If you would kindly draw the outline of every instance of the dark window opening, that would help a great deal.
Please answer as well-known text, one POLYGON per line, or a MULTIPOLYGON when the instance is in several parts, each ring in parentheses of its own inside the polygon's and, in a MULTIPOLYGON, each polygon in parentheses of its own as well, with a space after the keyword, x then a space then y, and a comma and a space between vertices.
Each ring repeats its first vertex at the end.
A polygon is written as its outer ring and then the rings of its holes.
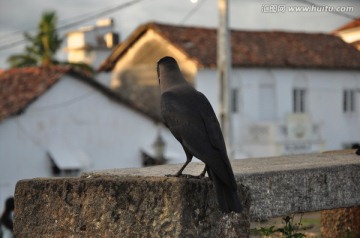
POLYGON ((343 97, 343 110, 345 113, 348 112, 355 112, 355 90, 344 90, 343 97))
POLYGON ((239 90, 237 89, 232 89, 231 102, 231 108, 232 112, 236 113, 237 111, 238 113, 238 96, 239 90))
POLYGON ((306 102, 306 90, 304 89, 294 89, 293 92, 293 112, 296 113, 304 113, 306 109, 305 100, 306 102))
POLYGON ((50 158, 51 166, 51 172, 53 176, 78 176, 81 171, 79 168, 61 168, 59 167, 49 153, 48 156, 50 158))

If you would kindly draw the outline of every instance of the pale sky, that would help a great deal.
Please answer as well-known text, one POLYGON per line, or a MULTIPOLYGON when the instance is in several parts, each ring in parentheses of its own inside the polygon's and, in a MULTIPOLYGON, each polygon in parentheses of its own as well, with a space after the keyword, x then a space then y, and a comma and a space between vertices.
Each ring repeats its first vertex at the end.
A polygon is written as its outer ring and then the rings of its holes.
MULTIPOLYGON (((330 32, 352 20, 351 19, 324 11, 302 12, 290 12, 290 8, 296 6, 312 6, 298 0, 229 0, 230 8, 230 24, 232 28, 251 30, 276 30, 310 32, 330 32), (281 12, 268 12, 275 6, 283 7, 281 12)), ((129 0, 104 0, 100 1, 95 0, 0 0, 0 47, 20 39, 24 30, 28 31, 35 28, 43 11, 50 10, 55 10, 58 15, 60 25, 74 21, 87 14, 92 13, 124 3, 129 0)), ((205 1, 194 14, 183 24, 212 27, 216 27, 218 22, 217 5, 217 0, 198 0, 195 4, 188 0, 144 0, 137 4, 106 16, 114 18, 116 26, 115 30, 120 32, 122 40, 128 36, 138 25, 151 21, 179 24, 188 13, 195 5, 205 1)), ((322 6, 337 7, 352 7, 349 11, 343 13, 356 18, 360 17, 360 0, 306 0, 322 6)), ((9 55, 22 52, 24 45, 5 50, 0 50, 0 68, 7 68, 6 59, 9 55)), ((70 30, 83 26, 95 24, 96 19, 75 27, 70 30)))

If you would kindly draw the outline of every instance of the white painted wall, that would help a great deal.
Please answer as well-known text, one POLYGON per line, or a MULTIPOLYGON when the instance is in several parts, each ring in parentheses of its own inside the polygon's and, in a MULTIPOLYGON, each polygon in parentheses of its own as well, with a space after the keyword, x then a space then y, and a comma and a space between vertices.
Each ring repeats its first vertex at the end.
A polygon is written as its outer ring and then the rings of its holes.
MULTIPOLYGON (((135 111, 112 101, 88 85, 69 76, 63 76, 63 78, 32 104, 28 108, 24 114, 6 119, 0 123, 0 201, 4 201, 7 196, 13 194, 16 182, 21 179, 51 176, 50 161, 46 153, 53 146, 68 148, 72 150, 81 151, 87 155, 91 163, 87 170, 97 170, 113 168, 142 167, 142 163, 140 151, 142 147, 151 147, 157 135, 158 127, 154 122, 135 111)), ((168 163, 185 163, 185 155, 180 145, 166 129, 161 126, 161 133, 167 144, 166 150, 176 157, 168 163)), ((1 209, 4 204, 0 204, 1 209)))
MULTIPOLYGON (((311 125, 319 128, 313 138, 318 141, 309 148, 309 152, 324 150, 342 149, 345 143, 360 142, 360 71, 330 70, 286 69, 245 68, 232 70, 232 87, 239 89, 239 96, 238 101, 239 107, 238 112, 233 115, 234 146, 236 150, 237 158, 245 157, 270 156, 285 153, 278 143, 286 143, 282 131, 288 123, 287 118, 292 114, 293 106, 292 92, 296 86, 307 89, 306 103, 307 108, 306 112, 310 117, 311 125), (265 141, 255 145, 247 142, 249 138, 248 127, 253 123, 267 126, 277 140, 275 144, 271 145, 265 141), (356 113, 343 113, 343 89, 357 89, 356 98, 356 113), (271 102, 265 99, 269 97, 260 94, 265 89, 269 95, 275 95, 271 102), (265 112, 261 110, 270 110, 265 112)), ((209 69, 204 69, 198 71, 195 84, 198 90, 204 93, 209 99, 215 110, 218 111, 218 94, 217 71, 209 69)))
POLYGON ((67 49, 66 47, 67 54, 67 58, 69 62, 78 63, 86 63, 92 66, 96 70, 100 65, 111 53, 112 49, 106 47, 105 40, 105 35, 113 31, 113 26, 111 23, 110 25, 85 27, 86 28, 71 32, 67 33, 67 49))

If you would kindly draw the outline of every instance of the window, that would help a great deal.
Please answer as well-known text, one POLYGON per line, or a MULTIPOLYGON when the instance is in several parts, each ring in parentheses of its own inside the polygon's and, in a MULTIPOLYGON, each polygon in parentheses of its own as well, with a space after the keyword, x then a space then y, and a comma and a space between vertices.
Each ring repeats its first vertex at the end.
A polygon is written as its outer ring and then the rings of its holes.
POLYGON ((343 97, 343 110, 345 113, 350 112, 355 112, 355 90, 344 90, 343 97))
POLYGON ((259 90, 259 115, 261 120, 270 121, 275 119, 276 117, 276 110, 275 112, 276 104, 275 89, 274 85, 266 84, 261 84, 259 90))
POLYGON ((304 113, 306 109, 305 102, 306 90, 304 89, 294 89, 293 92, 293 112, 296 113, 304 113))
POLYGON ((238 113, 238 94, 239 90, 237 89, 232 89, 231 102, 231 108, 232 112, 236 113, 237 111, 238 113))

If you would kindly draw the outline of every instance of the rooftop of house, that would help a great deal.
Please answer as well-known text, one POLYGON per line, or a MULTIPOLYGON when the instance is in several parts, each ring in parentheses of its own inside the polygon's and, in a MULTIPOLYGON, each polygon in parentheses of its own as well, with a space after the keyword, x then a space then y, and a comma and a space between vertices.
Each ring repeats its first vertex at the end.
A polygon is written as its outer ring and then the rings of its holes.
POLYGON ((358 27, 360 27, 360 18, 356 18, 358 19, 353 19, 355 20, 351 21, 344 25, 334 31, 334 33, 341 31, 350 29, 358 27))
POLYGON ((39 67, 19 68, 7 70, 0 74, 0 122, 8 117, 22 113, 29 105, 42 95, 64 76, 66 74, 71 76, 75 79, 80 80, 85 83, 96 89, 101 93, 116 102, 124 105, 138 112, 156 122, 160 121, 159 115, 150 111, 145 111, 140 107, 131 101, 115 93, 108 88, 102 85, 93 79, 78 72, 69 67, 51 66, 53 67, 39 67))
MULTIPOLYGON (((272 31, 251 31, 231 30, 231 40, 232 62, 234 67, 252 67, 307 68, 336 69, 360 69, 360 52, 337 36, 320 33, 303 33, 272 31)), ((149 23, 140 26, 123 42, 115 48, 107 59, 100 66, 99 71, 111 71, 117 62, 137 41, 143 35, 149 30, 153 30, 175 46, 191 59, 198 63, 200 67, 211 68, 216 68, 217 42, 217 30, 209 28, 162 24, 158 23, 149 23)))

